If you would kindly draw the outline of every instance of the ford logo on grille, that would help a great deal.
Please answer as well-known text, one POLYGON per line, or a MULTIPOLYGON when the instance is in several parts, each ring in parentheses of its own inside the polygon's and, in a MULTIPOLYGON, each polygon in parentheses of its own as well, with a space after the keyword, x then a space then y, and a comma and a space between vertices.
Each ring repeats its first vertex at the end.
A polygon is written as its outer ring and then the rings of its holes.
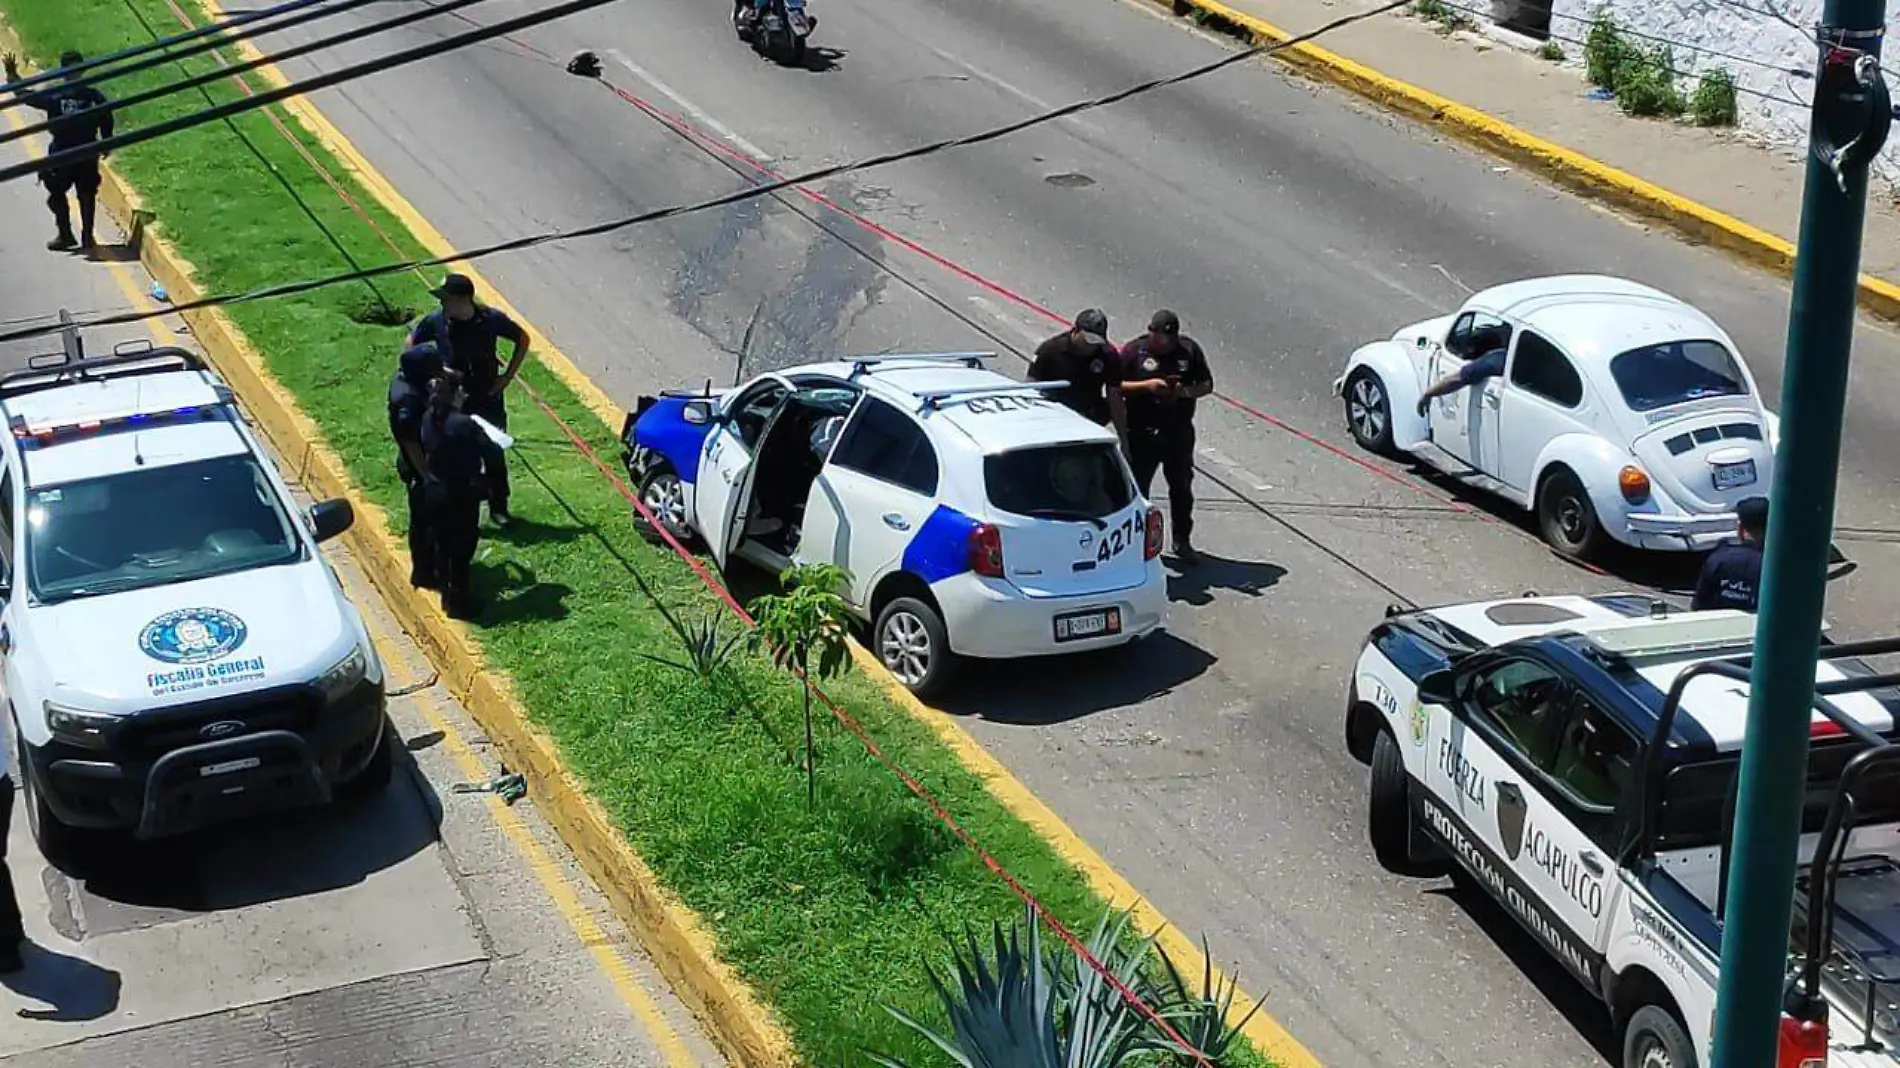
POLYGON ((230 737, 244 730, 246 726, 242 721, 227 720, 215 722, 205 726, 200 731, 201 736, 209 740, 216 740, 230 737))

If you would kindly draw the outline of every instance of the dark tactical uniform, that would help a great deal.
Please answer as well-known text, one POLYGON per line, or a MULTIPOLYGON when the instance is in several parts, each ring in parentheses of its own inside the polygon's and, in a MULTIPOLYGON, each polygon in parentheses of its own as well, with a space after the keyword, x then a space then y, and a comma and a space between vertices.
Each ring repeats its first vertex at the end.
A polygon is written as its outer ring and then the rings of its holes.
POLYGON ((1122 370, 1119 353, 1107 342, 1094 343, 1076 338, 1074 331, 1066 331, 1040 344, 1027 374, 1031 380, 1042 382, 1067 381, 1068 387, 1049 394, 1050 398, 1104 427, 1112 423, 1107 391, 1119 387, 1122 380, 1122 370))
MULTIPOLYGON (((1142 393, 1125 394, 1130 443, 1130 463, 1143 494, 1148 497, 1157 468, 1166 480, 1174 539, 1177 548, 1189 546, 1193 527, 1192 477, 1196 436, 1193 421, 1197 399, 1190 397, 1167 397, 1142 393)), ((1165 377, 1183 387, 1212 384, 1211 370, 1201 347, 1192 338, 1176 334, 1168 351, 1159 351, 1145 334, 1123 348, 1122 376, 1126 382, 1165 377)))
POLYGON ((469 584, 471 566, 480 538, 480 507, 485 495, 483 472, 489 441, 482 429, 463 411, 439 408, 430 412, 422 426, 422 441, 428 464, 427 489, 431 528, 434 536, 434 559, 445 612, 455 618, 466 618, 472 611, 469 584))
MULTIPOLYGON (((453 320, 439 309, 424 316, 411 332, 410 345, 433 341, 442 352, 446 365, 462 373, 467 396, 464 407, 467 414, 479 416, 499 429, 507 430, 507 414, 503 396, 492 392, 502 370, 498 348, 500 340, 519 342, 527 337, 523 328, 502 311, 477 304, 474 316, 466 320, 453 320)), ((490 514, 507 516, 510 487, 504 450, 483 436, 483 455, 489 487, 490 514)))
MULTIPOLYGON (((44 114, 50 123, 49 157, 113 137, 114 121, 109 99, 96 88, 89 85, 55 85, 49 88, 17 94, 19 102, 44 114)), ((54 216, 59 233, 50 247, 71 247, 75 244, 67 194, 76 192, 80 210, 80 245, 92 246, 97 194, 101 181, 99 157, 95 156, 61 165, 43 167, 38 178, 48 191, 47 203, 54 216)), ((84 61, 78 53, 67 53, 61 60, 63 66, 71 66, 84 61)))
POLYGON ((421 451, 423 447, 423 429, 429 414, 429 390, 431 381, 441 372, 442 364, 439 352, 431 342, 408 349, 402 354, 399 369, 392 379, 388 396, 388 417, 392 437, 397 445, 397 472, 407 491, 409 516, 408 545, 412 560, 412 585, 433 589, 438 583, 435 562, 435 541, 430 522, 430 510, 425 489, 425 470, 418 468, 411 458, 411 450, 421 451))

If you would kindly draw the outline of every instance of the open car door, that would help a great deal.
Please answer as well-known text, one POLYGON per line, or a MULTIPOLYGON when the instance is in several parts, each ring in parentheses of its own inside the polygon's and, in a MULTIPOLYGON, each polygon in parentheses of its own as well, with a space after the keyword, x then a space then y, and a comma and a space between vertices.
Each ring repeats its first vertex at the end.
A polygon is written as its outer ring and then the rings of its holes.
POLYGON ((707 462, 702 466, 716 470, 716 478, 707 480, 702 491, 724 496, 717 509, 703 505, 701 514, 712 524, 704 531, 705 539, 718 565, 724 569, 743 542, 751 513, 760 454, 771 445, 776 430, 788 409, 797 403, 797 394, 789 387, 779 398, 767 417, 752 449, 747 449, 742 439, 734 433, 727 442, 709 443, 707 462), (719 449, 717 456, 709 450, 719 449))

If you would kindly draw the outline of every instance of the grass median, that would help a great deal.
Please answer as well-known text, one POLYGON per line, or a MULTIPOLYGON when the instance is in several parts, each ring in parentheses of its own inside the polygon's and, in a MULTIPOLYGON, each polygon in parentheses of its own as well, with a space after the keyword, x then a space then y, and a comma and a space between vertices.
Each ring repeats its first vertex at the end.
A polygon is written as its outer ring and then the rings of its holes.
MULTIPOLYGON (((524 704, 668 887, 707 921, 725 957, 782 1016, 806 1062, 827 1067, 863 1063, 864 1049, 890 1052, 919 1065, 945 1059, 880 1008, 886 1004, 933 1023, 944 1019, 922 961, 944 961, 945 936, 1022 916, 1018 899, 846 732, 820 731, 817 806, 806 807, 798 685, 763 660, 744 655, 734 667, 753 707, 734 713, 691 676, 640 655, 679 655, 678 641, 639 581, 690 622, 718 610, 686 566, 635 536, 624 499, 525 396, 511 402, 515 528, 485 537, 476 584, 490 599, 474 630, 491 664, 512 677, 524 704)), ((247 290, 391 260, 386 234, 409 255, 424 255, 421 245, 288 115, 283 124, 352 194, 375 228, 348 206, 261 112, 138 145, 114 157, 114 166, 142 195, 160 232, 196 266, 208 292, 247 290)), ((317 424, 368 495, 399 518, 405 513, 384 421, 383 396, 403 334, 385 308, 414 312, 431 304, 421 278, 399 276, 227 309, 317 424)), ((1086 928, 1102 910, 1081 877, 993 799, 923 726, 889 702, 870 680, 853 673, 828 687, 896 760, 930 787, 959 820, 1063 920, 1086 928)), ((182 29, 167 0, 0 0, 0 7, 39 67, 68 47, 99 55, 182 29)), ((523 377, 603 455, 617 455, 612 436, 554 376, 531 362, 523 377)), ((145 104, 119 117, 122 131, 206 106, 195 89, 145 104)), ((108 84, 116 98, 180 77, 176 64, 108 84)), ((208 88, 218 103, 242 95, 224 80, 208 88)), ((215 68, 207 56, 182 65, 193 74, 215 68)), ((1264 1064, 1248 1051, 1228 1064, 1264 1064)))

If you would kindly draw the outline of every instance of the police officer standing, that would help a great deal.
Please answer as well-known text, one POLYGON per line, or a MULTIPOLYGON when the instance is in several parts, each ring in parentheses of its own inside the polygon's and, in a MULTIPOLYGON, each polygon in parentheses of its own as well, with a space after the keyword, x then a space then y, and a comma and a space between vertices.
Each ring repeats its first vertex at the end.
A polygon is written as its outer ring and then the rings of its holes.
MULTIPOLYGON (((466 413, 480 418, 505 431, 508 420, 503 396, 516 377, 529 351, 529 339, 524 329, 505 313, 477 302, 473 282, 465 276, 451 273, 432 291, 442 306, 419 320, 410 334, 410 346, 433 341, 441 352, 445 365, 461 373, 467 394, 466 413), (514 345, 505 371, 500 366, 497 343, 506 338, 514 345)), ((503 527, 510 521, 508 476, 504 451, 484 435, 483 454, 489 488, 489 513, 492 520, 503 527)))
POLYGON ((408 546, 412 560, 411 584, 418 588, 437 589, 438 581, 435 563, 435 543, 430 521, 430 510, 425 491, 428 463, 423 445, 423 428, 429 414, 431 383, 441 375, 443 365, 437 346, 429 341, 405 350, 388 392, 389 428, 398 448, 396 470, 407 491, 409 515, 408 546))
POLYGON ((1045 382, 1066 381, 1070 385, 1052 393, 1051 398, 1102 426, 1112 426, 1126 447, 1128 436, 1126 409, 1121 389, 1122 371, 1119 354, 1107 339, 1108 319, 1100 309, 1086 309, 1077 316, 1071 329, 1048 339, 1038 347, 1027 375, 1032 381, 1045 382))
MULTIPOLYGON (((45 114, 50 122, 49 156, 112 138, 115 126, 110 103, 103 93, 93 86, 76 84, 82 72, 69 70, 85 61, 80 52, 68 50, 59 57, 65 83, 41 90, 15 93, 16 100, 45 114)), ((101 183, 100 162, 106 154, 41 169, 40 180, 48 191, 47 203, 56 221, 57 234, 46 246, 55 251, 93 248, 97 193, 101 183), (77 194, 81 230, 76 240, 73 230, 68 192, 77 194)), ((8 53, 0 58, 8 82, 20 80, 16 57, 8 53)))
POLYGON ((1691 606, 1692 610, 1729 609, 1756 612, 1759 602, 1764 554, 1764 544, 1769 514, 1769 502, 1765 497, 1750 497, 1737 504, 1738 539, 1718 547, 1706 560, 1697 581, 1691 606))
POLYGON ((6 855, 15 790, 9 771, 8 746, 0 741, 0 974, 10 974, 20 971, 23 965, 21 951, 25 938, 22 915, 7 864, 6 855))
POLYGON ((474 614, 470 588, 470 569, 480 538, 480 506, 485 494, 483 471, 488 437, 464 410, 468 399, 464 376, 452 369, 444 369, 432 386, 429 409, 422 426, 421 439, 426 462, 424 491, 428 506, 430 530, 434 538, 434 564, 444 612, 452 618, 467 619, 474 614))
POLYGON ((1192 483, 1195 437, 1194 416, 1197 399, 1213 392, 1213 378, 1203 350, 1192 338, 1181 335, 1178 316, 1170 310, 1156 311, 1145 335, 1124 346, 1120 390, 1126 397, 1131 465, 1144 495, 1148 495, 1157 468, 1165 475, 1170 504, 1175 555, 1183 565, 1192 565, 1200 559, 1192 544, 1192 483))

